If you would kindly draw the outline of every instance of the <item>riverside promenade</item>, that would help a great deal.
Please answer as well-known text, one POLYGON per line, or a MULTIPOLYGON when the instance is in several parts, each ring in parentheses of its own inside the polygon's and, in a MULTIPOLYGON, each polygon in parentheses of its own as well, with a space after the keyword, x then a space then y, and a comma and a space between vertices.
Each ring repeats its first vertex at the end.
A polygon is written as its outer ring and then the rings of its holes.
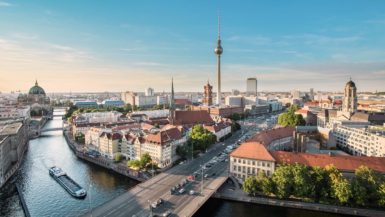
POLYGON ((63 134, 65 138, 68 145, 78 158, 84 160, 113 171, 122 175, 123 175, 140 182, 147 180, 140 171, 138 171, 130 169, 125 165, 119 163, 115 163, 111 160, 107 159, 103 157, 91 157, 87 154, 86 153, 83 146, 78 144, 70 138, 70 137, 67 130, 63 130, 63 134))
POLYGON ((232 185, 226 183, 219 188, 217 192, 212 196, 214 198, 227 200, 247 203, 251 203, 264 205, 277 206, 315 211, 333 213, 349 215, 356 216, 379 217, 385 217, 385 211, 376 210, 370 209, 356 208, 341 206, 323 204, 317 203, 313 203, 298 201, 282 200, 274 198, 256 196, 256 197, 249 196, 239 188, 234 188, 233 183, 232 185))

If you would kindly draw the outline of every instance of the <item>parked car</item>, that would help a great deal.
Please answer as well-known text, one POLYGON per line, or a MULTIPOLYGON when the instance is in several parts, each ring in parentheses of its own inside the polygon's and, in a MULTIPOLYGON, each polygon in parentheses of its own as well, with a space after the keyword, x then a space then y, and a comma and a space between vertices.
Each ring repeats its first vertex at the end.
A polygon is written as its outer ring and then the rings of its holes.
POLYGON ((171 213, 171 210, 168 210, 162 214, 162 217, 167 217, 167 216, 171 215, 172 211, 171 213))
POLYGON ((195 191, 194 190, 190 190, 189 193, 189 195, 194 195, 195 193, 195 191))
POLYGON ((184 187, 183 189, 182 187, 178 192, 179 194, 183 194, 185 191, 184 187))

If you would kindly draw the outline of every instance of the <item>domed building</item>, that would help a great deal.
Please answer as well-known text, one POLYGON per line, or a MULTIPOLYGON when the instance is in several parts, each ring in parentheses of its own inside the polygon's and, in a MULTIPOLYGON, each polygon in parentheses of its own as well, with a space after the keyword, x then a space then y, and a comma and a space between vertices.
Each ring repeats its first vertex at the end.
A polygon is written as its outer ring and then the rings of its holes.
POLYGON ((18 100, 21 103, 31 105, 35 104, 46 105, 50 103, 50 101, 49 97, 47 97, 45 92, 43 88, 39 86, 37 81, 36 81, 34 86, 32 86, 29 90, 28 94, 23 94, 19 95, 18 100))

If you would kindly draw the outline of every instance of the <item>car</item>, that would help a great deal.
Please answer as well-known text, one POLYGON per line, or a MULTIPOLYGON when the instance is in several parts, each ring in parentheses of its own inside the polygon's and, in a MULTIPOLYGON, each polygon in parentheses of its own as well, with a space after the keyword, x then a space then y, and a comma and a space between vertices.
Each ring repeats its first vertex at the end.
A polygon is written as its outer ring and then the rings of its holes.
POLYGON ((194 190, 190 190, 189 193, 189 195, 194 195, 195 193, 195 191, 194 190))
POLYGON ((206 174, 205 173, 204 178, 206 178, 210 175, 206 174))
POLYGON ((171 213, 171 210, 168 210, 162 214, 162 217, 167 217, 167 216, 171 215, 172 211, 171 213))
POLYGON ((163 203, 163 199, 161 198, 159 198, 156 202, 158 206, 162 204, 163 203))
POLYGON ((178 192, 179 194, 183 194, 185 191, 184 187, 183 189, 182 187, 178 192))
POLYGON ((154 201, 151 205, 152 208, 157 208, 157 203, 155 202, 154 201))

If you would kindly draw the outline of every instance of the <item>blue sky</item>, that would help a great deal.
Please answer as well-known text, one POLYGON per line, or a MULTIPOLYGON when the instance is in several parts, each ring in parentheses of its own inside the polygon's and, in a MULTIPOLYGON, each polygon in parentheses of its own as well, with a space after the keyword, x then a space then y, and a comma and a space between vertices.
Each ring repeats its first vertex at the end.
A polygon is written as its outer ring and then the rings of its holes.
POLYGON ((233 89, 246 90, 246 77, 257 77, 259 81, 259 89, 272 91, 297 89, 306 90, 313 86, 316 90, 341 91, 350 76, 357 84, 359 91, 385 90, 385 1, 240 1, 176 1, 22 1, 0 0, 0 85, 0 91, 28 90, 36 78, 47 92, 78 91, 123 91, 127 90, 142 91, 147 87, 153 87, 157 91, 169 90, 171 77, 174 77, 176 91, 202 91, 204 83, 209 79, 215 86, 216 58, 213 52, 216 43, 217 31, 217 16, 219 10, 221 17, 221 35, 224 52, 222 56, 222 88, 227 91, 233 89))

